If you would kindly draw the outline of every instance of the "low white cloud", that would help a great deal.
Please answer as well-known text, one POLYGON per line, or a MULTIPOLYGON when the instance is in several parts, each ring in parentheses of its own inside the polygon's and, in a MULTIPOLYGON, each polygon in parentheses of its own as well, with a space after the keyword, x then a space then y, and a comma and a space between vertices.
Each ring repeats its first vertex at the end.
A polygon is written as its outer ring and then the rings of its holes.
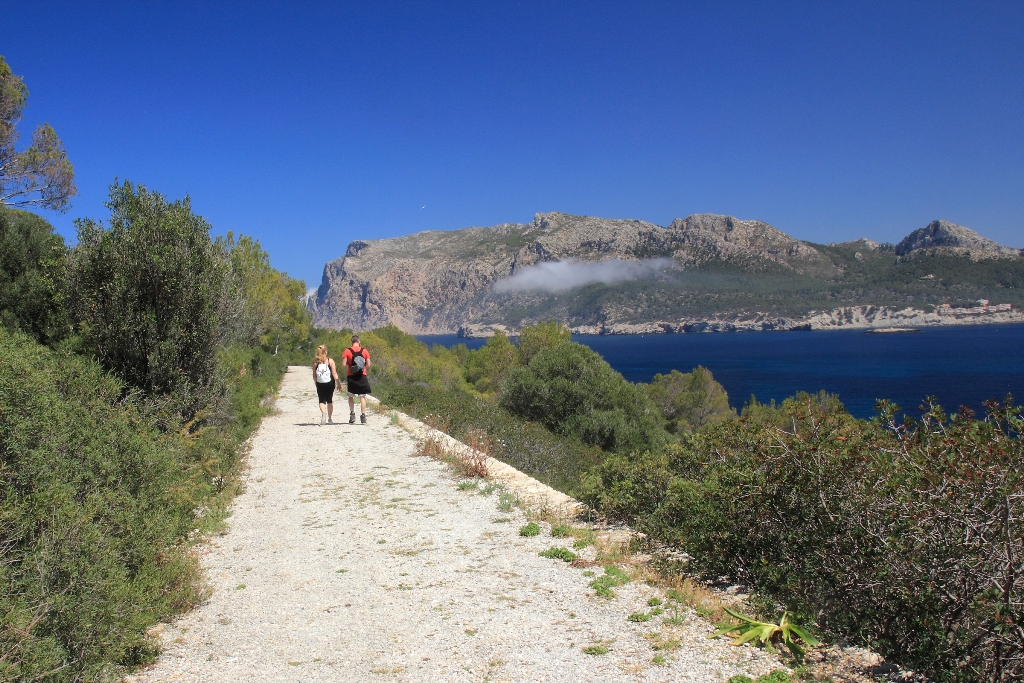
POLYGON ((510 277, 500 280, 493 285, 496 292, 514 292, 534 290, 552 292, 559 292, 594 283, 610 284, 629 280, 652 279, 669 269, 675 267, 675 262, 667 257, 641 261, 630 261, 615 259, 597 262, 583 262, 572 259, 562 261, 544 262, 524 268, 510 277))

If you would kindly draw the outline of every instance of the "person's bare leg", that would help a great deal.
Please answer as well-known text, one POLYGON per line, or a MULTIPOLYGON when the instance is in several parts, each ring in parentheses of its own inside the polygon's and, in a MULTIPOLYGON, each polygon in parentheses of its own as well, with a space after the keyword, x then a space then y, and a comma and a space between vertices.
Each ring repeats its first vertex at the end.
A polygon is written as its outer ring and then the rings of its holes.
POLYGON ((327 403, 327 407, 328 421, 332 420, 333 412, 333 402, 328 404, 327 403))
POLYGON ((322 415, 321 418, 321 424, 322 424, 324 420, 323 415, 326 411, 327 409, 327 404, 323 403, 320 403, 319 406, 322 415))
POLYGON ((350 410, 350 423, 354 422, 354 398, 352 394, 349 394, 348 399, 350 410))

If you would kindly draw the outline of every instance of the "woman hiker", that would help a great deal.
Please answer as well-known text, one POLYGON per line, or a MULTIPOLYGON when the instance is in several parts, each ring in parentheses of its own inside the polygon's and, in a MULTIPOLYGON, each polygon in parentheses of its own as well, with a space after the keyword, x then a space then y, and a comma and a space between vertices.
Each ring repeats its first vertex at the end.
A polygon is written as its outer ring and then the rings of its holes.
POLYGON ((338 378, 335 362, 328 355, 326 345, 320 345, 316 351, 313 367, 313 373, 316 386, 321 414, 320 426, 326 423, 333 424, 333 396, 338 378))
POLYGON ((360 420, 362 424, 366 424, 366 395, 371 393, 368 375, 370 364, 370 354, 365 348, 361 348, 358 335, 353 335, 351 346, 343 352, 343 363, 347 370, 347 382, 348 400, 350 408, 349 424, 355 424, 354 400, 357 395, 359 397, 361 411, 360 420))

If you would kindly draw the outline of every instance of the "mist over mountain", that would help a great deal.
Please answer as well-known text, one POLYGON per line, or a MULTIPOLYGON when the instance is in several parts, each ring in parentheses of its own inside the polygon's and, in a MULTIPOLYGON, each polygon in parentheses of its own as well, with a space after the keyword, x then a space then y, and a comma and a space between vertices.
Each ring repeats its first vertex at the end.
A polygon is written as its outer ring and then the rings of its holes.
POLYGON ((309 303, 319 327, 365 329, 392 324, 407 332, 485 334, 494 329, 511 330, 553 317, 578 331, 595 333, 808 328, 852 325, 927 324, 1011 320, 1024 304, 1024 257, 1021 250, 1004 247, 965 227, 940 220, 913 231, 895 245, 865 240, 823 245, 797 240, 765 222, 702 213, 675 220, 665 227, 643 221, 575 216, 556 212, 537 214, 531 223, 423 232, 397 238, 352 242, 343 256, 326 264, 321 284, 309 303), (978 300, 989 300, 991 308, 978 309, 978 300))
POLYGON ((493 288, 495 292, 515 292, 536 291, 559 292, 590 284, 601 283, 609 285, 629 280, 653 279, 665 271, 677 267, 677 263, 671 259, 662 257, 654 259, 637 261, 627 261, 618 258, 594 262, 583 262, 572 258, 562 261, 549 261, 526 267, 511 275, 494 283, 493 288))

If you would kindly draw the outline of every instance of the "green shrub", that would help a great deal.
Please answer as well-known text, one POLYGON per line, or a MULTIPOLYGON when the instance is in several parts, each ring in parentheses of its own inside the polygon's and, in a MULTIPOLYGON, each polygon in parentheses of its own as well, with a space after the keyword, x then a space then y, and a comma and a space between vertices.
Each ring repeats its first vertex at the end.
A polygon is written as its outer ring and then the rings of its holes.
POLYGON ((641 388, 627 381, 595 352, 587 347, 573 342, 564 342, 555 348, 542 350, 533 357, 528 367, 514 369, 501 388, 500 405, 519 417, 539 422, 551 430, 608 451, 625 452, 661 447, 667 441, 658 410, 641 388))
POLYGON ((557 524, 552 526, 551 531, 551 536, 558 538, 570 536, 572 533, 572 527, 564 524, 557 524))
POLYGON ((54 233, 52 226, 40 217, 28 212, 8 209, 0 204, 0 323, 11 330, 21 330, 46 343, 60 339, 68 333, 68 317, 63 306, 63 274, 67 249, 61 236, 54 233))
POLYGON ((493 336, 479 349, 472 351, 467 351, 463 366, 466 381, 482 393, 492 393, 498 390, 501 383, 518 363, 517 349, 502 332, 498 332, 493 336))
POLYGON ((791 676, 784 671, 780 670, 775 670, 767 674, 760 676, 753 683, 789 683, 791 680, 791 676))
POLYGON ((533 357, 541 351, 556 348, 561 344, 571 340, 571 332, 564 324, 553 319, 549 319, 548 321, 522 328, 518 340, 518 354, 523 365, 529 364, 533 357))
POLYGON ((691 566, 713 577, 727 575, 756 588, 762 596, 792 608, 806 621, 811 616, 826 633, 848 637, 938 681, 1006 680, 1024 675, 1024 577, 1007 558, 1024 556, 1024 420, 1014 406, 990 403, 986 420, 976 420, 966 413, 949 418, 934 406, 919 420, 896 424, 894 407, 886 405, 873 423, 854 419, 827 395, 803 396, 767 410, 759 409, 695 435, 687 435, 663 454, 608 458, 584 484, 586 502, 631 521, 653 537, 685 549, 693 558, 691 566))
POLYGON ((26 679, 68 666, 91 680, 110 662, 125 665, 140 664, 153 654, 143 630, 157 620, 195 602, 194 561, 175 549, 192 529, 195 503, 191 496, 189 450, 182 439, 163 434, 134 408, 120 403, 123 386, 90 362, 51 351, 0 331, 0 402, 0 453, 2 457, 2 527, 6 540, 0 574, 3 590, 0 594, 0 649, 14 656, 1 659, 3 680, 26 679))
POLYGON ((656 374, 651 382, 646 388, 651 399, 661 410, 671 432, 690 432, 736 417, 736 412, 729 405, 728 396, 721 384, 714 380, 711 372, 702 366, 698 366, 688 373, 682 373, 673 369, 668 375, 656 374))
POLYGON ((627 573, 616 565, 610 564, 604 566, 604 574, 591 581, 589 585, 595 590, 596 595, 607 598, 612 598, 616 596, 611 589, 629 583, 631 579, 627 573))
POLYGON ((552 547, 538 554, 542 557, 561 560, 565 562, 570 562, 578 558, 578 556, 567 549, 562 547, 552 547))
POLYGON ((531 522, 524 526, 519 529, 519 535, 523 537, 533 537, 539 535, 541 530, 539 526, 535 522, 531 522))
POLYGON ((150 661, 155 649, 144 633, 153 623, 188 608, 200 599, 197 563, 188 543, 197 531, 216 527, 233 492, 240 445, 267 410, 260 403, 267 389, 276 385, 284 368, 262 350, 228 349, 222 355, 222 371, 230 375, 229 407, 219 425, 187 438, 176 432, 165 432, 121 382, 87 359, 41 347, 25 336, 0 333, 0 520, 0 680, 80 681, 116 678, 123 669, 150 661))
POLYGON ((70 262, 73 314, 87 349, 107 369, 148 396, 163 396, 174 403, 173 409, 188 422, 218 395, 220 388, 215 385, 217 349, 225 337, 222 317, 226 310, 229 263, 209 237, 209 223, 192 213, 189 199, 170 203, 161 195, 127 182, 112 186, 107 207, 112 211, 109 229, 91 220, 77 220, 78 240, 70 262))
POLYGON ((281 350, 291 352, 308 339, 310 329, 311 315, 301 300, 305 293, 305 284, 271 267, 269 255, 254 238, 240 234, 237 238, 229 231, 225 237, 217 237, 214 248, 223 254, 230 264, 229 288, 227 301, 221 313, 222 336, 233 343, 272 349, 275 356, 281 350))
MULTIPOLYGON (((457 438, 464 438, 469 432, 487 432, 491 455, 563 491, 573 492, 584 474, 604 457, 600 450, 569 437, 554 433, 538 423, 525 424, 500 406, 493 397, 481 395, 465 380, 459 358, 470 352, 436 346, 431 348, 393 327, 389 327, 362 334, 364 346, 370 350, 373 360, 371 379, 374 392, 386 404, 426 421, 457 438)), ((351 333, 316 330, 311 334, 311 345, 326 343, 332 354, 346 345, 351 333)), ((311 352, 304 351, 293 360, 304 363, 313 361, 311 352)))

